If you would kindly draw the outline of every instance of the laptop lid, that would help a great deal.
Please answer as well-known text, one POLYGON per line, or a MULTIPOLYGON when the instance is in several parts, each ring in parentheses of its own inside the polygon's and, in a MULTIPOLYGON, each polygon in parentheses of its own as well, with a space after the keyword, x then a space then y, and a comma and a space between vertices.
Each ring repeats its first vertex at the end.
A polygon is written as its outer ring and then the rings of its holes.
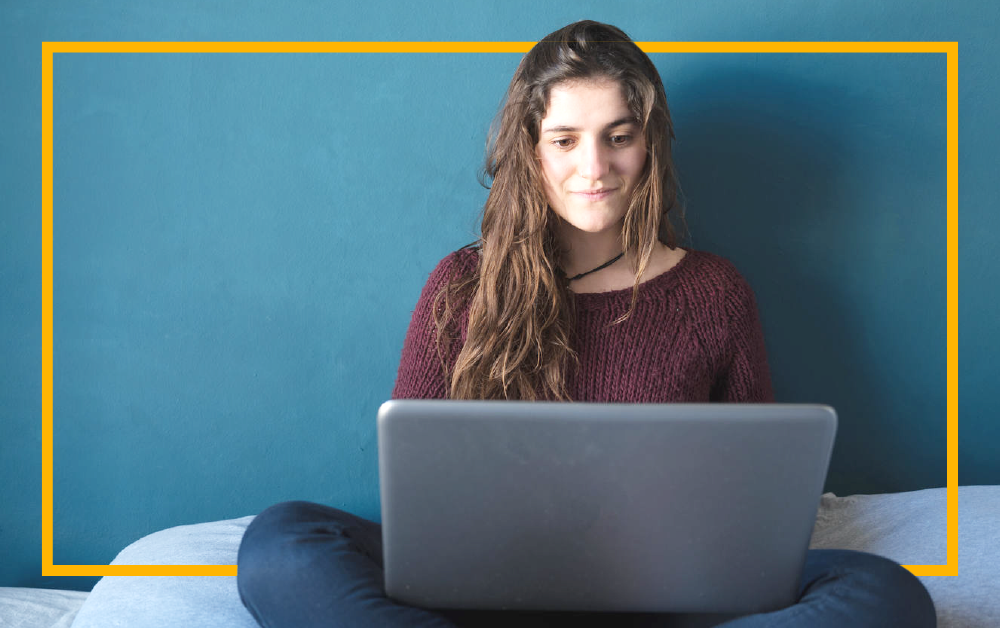
POLYGON ((395 400, 384 403, 377 414, 386 593, 401 602, 424 607, 477 609, 745 613, 773 610, 794 602, 828 466, 836 428, 836 412, 828 406, 779 404, 618 404, 492 401, 395 400))

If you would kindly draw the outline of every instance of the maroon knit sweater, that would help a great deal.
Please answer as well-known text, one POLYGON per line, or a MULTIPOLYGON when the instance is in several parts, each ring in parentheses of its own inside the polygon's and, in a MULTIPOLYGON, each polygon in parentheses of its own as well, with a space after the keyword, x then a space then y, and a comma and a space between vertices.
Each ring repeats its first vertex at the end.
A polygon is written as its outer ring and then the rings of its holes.
MULTIPOLYGON (((688 250, 686 256, 671 269, 641 284, 633 315, 620 325, 608 326, 630 306, 632 289, 572 295, 577 308, 576 344, 580 365, 567 374, 567 392, 572 400, 600 402, 773 402, 773 396, 766 352, 753 291, 729 261, 707 252, 688 250)), ((403 347, 393 398, 447 398, 449 387, 436 352, 436 332, 432 310, 433 299, 453 271, 462 274, 475 272, 479 253, 474 249, 461 249, 444 258, 432 272, 416 306, 403 347)), ((458 312, 461 343, 465 342, 468 311, 458 312)), ((459 347, 456 342, 449 367, 453 366, 459 347)))

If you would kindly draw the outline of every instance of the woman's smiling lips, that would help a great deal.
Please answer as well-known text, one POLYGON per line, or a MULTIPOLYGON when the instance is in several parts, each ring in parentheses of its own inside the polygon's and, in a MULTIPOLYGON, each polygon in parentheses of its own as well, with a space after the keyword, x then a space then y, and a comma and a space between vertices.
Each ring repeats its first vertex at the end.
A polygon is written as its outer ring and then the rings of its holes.
POLYGON ((596 190, 587 190, 572 192, 574 194, 587 200, 594 201, 602 200, 618 189, 619 188, 603 188, 596 190))

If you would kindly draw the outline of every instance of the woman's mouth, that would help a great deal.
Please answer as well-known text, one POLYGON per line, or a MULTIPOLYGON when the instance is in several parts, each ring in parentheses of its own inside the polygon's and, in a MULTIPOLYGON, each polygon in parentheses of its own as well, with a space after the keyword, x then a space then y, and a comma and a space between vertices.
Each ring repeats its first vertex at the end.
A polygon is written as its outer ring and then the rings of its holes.
POLYGON ((596 201, 604 199, 618 189, 616 188, 603 188, 596 190, 585 190, 573 192, 573 194, 590 201, 596 201))

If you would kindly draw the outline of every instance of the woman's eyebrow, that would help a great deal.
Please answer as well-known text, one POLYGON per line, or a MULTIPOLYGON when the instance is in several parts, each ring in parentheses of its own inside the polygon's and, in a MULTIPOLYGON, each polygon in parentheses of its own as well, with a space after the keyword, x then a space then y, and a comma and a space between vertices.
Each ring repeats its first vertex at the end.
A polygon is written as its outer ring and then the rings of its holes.
MULTIPOLYGON (((542 130, 542 133, 567 132, 576 132, 580 130, 580 128, 563 125, 558 126, 548 127, 542 130)), ((629 116, 614 121, 606 125, 603 129, 605 131, 621 125, 636 123, 634 117, 629 116)))

